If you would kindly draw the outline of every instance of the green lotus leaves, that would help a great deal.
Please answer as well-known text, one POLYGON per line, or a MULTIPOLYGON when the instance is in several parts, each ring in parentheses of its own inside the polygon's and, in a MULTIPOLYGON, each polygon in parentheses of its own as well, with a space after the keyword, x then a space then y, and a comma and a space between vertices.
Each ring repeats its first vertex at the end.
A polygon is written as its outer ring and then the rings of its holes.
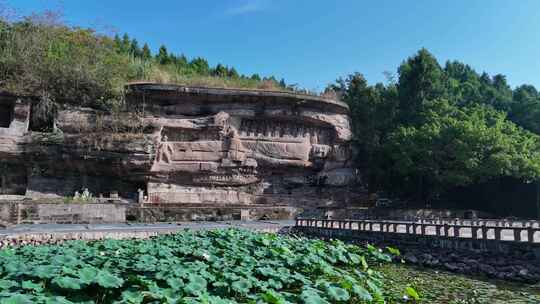
POLYGON ((98 271, 96 268, 92 267, 86 267, 81 269, 76 272, 81 283, 90 284, 94 282, 96 282, 98 271))
POLYGON ((227 229, 225 230, 197 231, 187 230, 174 234, 147 239, 129 240, 107 240, 90 242, 78 241, 69 241, 56 245, 30 246, 0 250, 0 303, 120 303, 131 304, 154 303, 199 303, 220 304, 243 303, 269 303, 274 304, 307 303, 312 304, 381 302, 383 282, 379 273, 370 268, 371 264, 388 260, 388 255, 374 247, 365 248, 334 241, 330 242, 252 232, 245 230, 227 229))
POLYGON ((180 290, 185 286, 184 281, 180 278, 175 277, 171 277, 171 278, 166 279, 167 284, 173 289, 176 290, 180 290))
POLYGON ((310 288, 305 288, 300 295, 300 299, 302 300, 302 303, 309 304, 331 304, 320 295, 318 290, 310 288))
POLYGON ((328 288, 327 293, 328 297, 332 300, 340 302, 347 301, 350 297, 349 293, 344 289, 343 288, 331 286, 331 287, 328 288))
POLYGON ((198 275, 193 275, 189 277, 189 281, 184 287, 184 291, 189 294, 197 296, 201 295, 206 292, 207 282, 204 278, 198 275))
POLYGON ((237 281, 236 281, 231 284, 231 288, 236 292, 243 295, 247 295, 252 285, 250 281, 246 279, 241 279, 237 281))
POLYGON ((35 302, 30 297, 26 295, 18 294, 19 295, 14 295, 9 297, 5 299, 0 300, 0 304, 32 304, 35 302))
POLYGON ((19 286, 19 285, 16 281, 6 280, 0 280, 0 290, 7 290, 11 288, 19 286))
POLYGON ((45 279, 49 279, 55 277, 57 272, 57 267, 50 265, 40 265, 36 267, 35 266, 32 275, 38 278, 45 279))
POLYGON ((43 285, 38 283, 35 283, 31 281, 27 280, 26 280, 21 283, 21 287, 26 290, 30 290, 38 292, 41 292, 43 289, 43 285))
POLYGON ((361 300, 363 301, 370 302, 374 299, 373 298, 368 290, 363 287, 359 285, 353 285, 351 289, 353 294, 361 300))
POLYGON ((96 282, 101 286, 107 288, 117 288, 122 286, 124 282, 124 280, 112 274, 107 271, 99 271, 96 277, 96 282))
POLYGON ((81 282, 76 278, 71 277, 67 277, 63 276, 65 277, 57 277, 52 280, 53 283, 57 284, 60 288, 77 290, 81 289, 81 282))
POLYGON ((416 301, 420 300, 420 297, 417 291, 412 287, 408 286, 409 287, 406 287, 405 291, 408 296, 416 301))

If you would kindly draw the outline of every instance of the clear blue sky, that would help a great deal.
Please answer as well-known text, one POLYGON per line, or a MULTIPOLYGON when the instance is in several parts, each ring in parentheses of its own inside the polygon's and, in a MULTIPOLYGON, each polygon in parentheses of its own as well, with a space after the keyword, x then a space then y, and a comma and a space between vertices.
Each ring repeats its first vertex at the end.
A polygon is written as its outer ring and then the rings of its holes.
POLYGON ((455 59, 469 64, 478 71, 485 71, 491 74, 504 73, 512 86, 527 83, 540 88, 540 0, 455 0, 449 1, 415 0, 406 1, 366 0, 319 1, 315 0, 216 0, 178 1, 154 0, 3 0, 21 14, 46 9, 63 9, 65 21, 73 25, 90 26, 108 30, 114 28, 120 33, 126 32, 140 42, 148 42, 154 51, 162 44, 167 45, 170 51, 185 54, 189 57, 204 56, 212 65, 219 62, 236 67, 239 72, 247 74, 256 73, 285 78, 288 83, 298 83, 301 87, 320 90, 340 76, 359 71, 372 83, 384 80, 383 71, 395 72, 400 62, 424 46, 442 62, 455 59))

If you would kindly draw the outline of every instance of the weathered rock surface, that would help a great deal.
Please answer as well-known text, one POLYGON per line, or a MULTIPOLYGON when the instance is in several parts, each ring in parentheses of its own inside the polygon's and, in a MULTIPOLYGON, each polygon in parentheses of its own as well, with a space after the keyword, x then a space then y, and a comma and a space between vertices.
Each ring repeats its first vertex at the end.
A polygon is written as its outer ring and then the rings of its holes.
MULTIPOLYGON (((55 132, 44 133, 34 130, 30 124, 34 99, 5 95, 0 100, 0 162, 2 182, 0 186, 0 195, 24 195, 31 198, 50 198, 68 196, 87 187, 94 195, 116 193, 122 198, 138 202, 146 206, 170 204, 195 204, 203 208, 228 205, 238 207, 284 206, 289 217, 302 210, 319 207, 337 207, 347 204, 353 194, 348 190, 359 178, 351 166, 352 152, 349 143, 351 136, 347 106, 341 102, 317 97, 284 92, 183 87, 174 85, 134 84, 128 86, 126 110, 118 113, 110 113, 88 108, 66 107, 59 111, 55 119, 55 132)), ((263 217, 267 214, 253 211, 250 216, 263 217)))

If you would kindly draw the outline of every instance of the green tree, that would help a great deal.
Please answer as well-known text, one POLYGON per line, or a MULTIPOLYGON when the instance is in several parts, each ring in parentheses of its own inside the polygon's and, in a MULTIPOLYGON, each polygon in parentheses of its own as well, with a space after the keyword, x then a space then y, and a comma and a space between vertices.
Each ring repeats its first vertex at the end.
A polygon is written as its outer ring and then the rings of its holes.
POLYGON ((220 63, 218 63, 214 69, 212 74, 215 76, 220 77, 226 77, 228 73, 228 71, 227 67, 226 67, 220 63))
POLYGON ((201 75, 209 75, 210 73, 210 68, 208 63, 206 59, 199 57, 197 57, 192 60, 189 64, 190 67, 196 74, 201 75))
POLYGON ((338 80, 336 84, 329 88, 338 92, 342 100, 347 103, 350 109, 352 121, 353 138, 357 153, 356 163, 362 170, 372 191, 376 191, 385 178, 384 173, 384 163, 386 160, 381 158, 381 147, 386 137, 396 126, 396 117, 398 102, 398 95, 396 86, 392 84, 388 86, 381 84, 374 86, 369 86, 363 75, 359 73, 356 73, 348 76, 348 78, 338 80))
POLYGON ((411 57, 400 66, 398 70, 399 76, 399 83, 398 83, 400 119, 403 123, 418 123, 419 118, 417 114, 422 111, 426 103, 435 99, 446 96, 446 83, 445 74, 434 56, 425 49, 421 49, 415 56, 411 57))
POLYGON ((524 130, 507 120, 504 113, 485 106, 477 106, 461 108, 451 105, 446 100, 436 100, 427 105, 423 113, 425 123, 415 126, 400 126, 390 134, 384 149, 390 164, 391 175, 400 177, 402 189, 414 189, 418 199, 429 201, 435 199, 444 192, 457 186, 463 186, 505 176, 513 177, 525 180, 534 180, 540 176, 540 167, 539 140, 538 136, 524 130))
POLYGON ((113 40, 114 42, 114 46, 117 51, 122 52, 122 41, 119 35, 117 34, 116 33, 113 40))
POLYGON ((161 45, 157 54, 156 57, 157 62, 163 65, 170 63, 170 58, 167 49, 165 45, 161 45))
POLYGON ((142 49, 141 54, 141 58, 145 59, 143 60, 148 60, 152 58, 151 50, 150 49, 147 43, 145 43, 142 49))
POLYGON ((238 73, 234 67, 231 67, 228 71, 227 76, 231 78, 238 78, 240 77, 238 73))
POLYGON ((175 63, 177 67, 179 70, 183 70, 187 68, 189 64, 188 61, 187 57, 183 54, 181 54, 181 55, 177 57, 176 63, 175 63))
POLYGON ((124 53, 129 53, 131 45, 131 41, 129 35, 126 33, 125 33, 122 38, 121 45, 121 51, 124 53))
POLYGON ((540 94, 533 85, 523 85, 516 88, 513 92, 513 99, 509 113, 509 118, 519 125, 537 134, 540 134, 540 94))
POLYGON ((142 52, 138 44, 138 42, 136 39, 132 39, 130 45, 130 50, 129 52, 132 56, 137 57, 141 57, 142 53, 142 52))
POLYGON ((261 81, 261 77, 257 74, 251 74, 253 75, 249 78, 256 81, 261 81))

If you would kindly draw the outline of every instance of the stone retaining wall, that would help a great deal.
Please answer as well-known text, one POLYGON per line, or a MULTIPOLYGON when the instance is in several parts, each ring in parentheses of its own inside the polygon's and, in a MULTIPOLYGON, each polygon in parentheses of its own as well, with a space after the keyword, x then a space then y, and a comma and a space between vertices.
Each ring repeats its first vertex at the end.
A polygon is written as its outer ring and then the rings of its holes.
POLYGON ((145 229, 119 230, 103 230, 71 231, 25 232, 2 235, 0 233, 0 249, 8 247, 30 245, 56 244, 71 240, 83 240, 88 241, 108 239, 145 239, 162 235, 177 233, 182 230, 189 229, 194 231, 199 230, 225 228, 236 228, 253 230, 258 232, 277 233, 281 231, 283 227, 279 225, 271 225, 256 227, 245 226, 247 227, 215 225, 202 225, 199 227, 188 227, 178 226, 178 228, 145 229))
POLYGON ((252 220, 259 220, 292 219, 300 212, 297 208, 286 206, 237 206, 239 205, 225 207, 217 204, 213 205, 208 204, 198 207, 179 204, 145 204, 141 206, 131 206, 127 211, 127 220, 147 223, 164 222, 202 221, 252 220))
POLYGON ((400 233, 387 233, 372 231, 361 231, 345 229, 314 227, 293 227, 292 233, 325 239, 338 239, 349 242, 361 244, 370 243, 382 247, 391 246, 399 249, 402 253, 405 260, 410 263, 424 266, 441 268, 455 272, 469 274, 482 274, 494 278, 528 282, 532 283, 540 281, 540 243, 519 242, 507 241, 457 238, 443 236, 419 235, 400 233))
POLYGON ((68 204, 50 203, 16 202, 10 203, 0 203, 0 221, 12 224, 82 224, 105 223, 124 223, 126 220, 126 204, 100 204, 72 203, 68 204))

